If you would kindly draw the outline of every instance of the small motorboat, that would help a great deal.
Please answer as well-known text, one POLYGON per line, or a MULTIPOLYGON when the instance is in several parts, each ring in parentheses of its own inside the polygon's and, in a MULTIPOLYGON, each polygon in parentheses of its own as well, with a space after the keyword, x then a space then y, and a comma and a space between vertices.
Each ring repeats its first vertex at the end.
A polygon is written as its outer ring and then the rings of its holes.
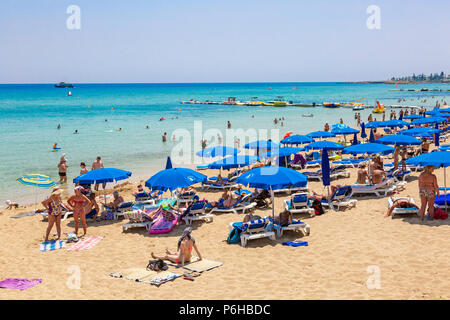
POLYGON ((313 114, 311 113, 307 114, 303 114, 302 117, 313 117, 313 114))

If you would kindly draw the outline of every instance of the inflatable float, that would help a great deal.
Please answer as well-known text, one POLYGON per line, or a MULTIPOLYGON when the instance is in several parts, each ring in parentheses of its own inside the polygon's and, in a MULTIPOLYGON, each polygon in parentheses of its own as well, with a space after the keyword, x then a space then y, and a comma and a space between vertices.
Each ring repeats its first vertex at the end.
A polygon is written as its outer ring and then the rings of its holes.
POLYGON ((171 210, 165 212, 170 213, 174 216, 172 220, 168 220, 164 217, 163 213, 165 210, 161 209, 154 215, 157 217, 148 231, 151 234, 157 234, 168 233, 172 231, 177 224, 179 219, 178 215, 175 211, 171 210))
POLYGON ((385 107, 383 106, 385 105, 380 104, 379 101, 376 101, 377 105, 377 107, 371 112, 376 113, 382 113, 386 111, 385 107))

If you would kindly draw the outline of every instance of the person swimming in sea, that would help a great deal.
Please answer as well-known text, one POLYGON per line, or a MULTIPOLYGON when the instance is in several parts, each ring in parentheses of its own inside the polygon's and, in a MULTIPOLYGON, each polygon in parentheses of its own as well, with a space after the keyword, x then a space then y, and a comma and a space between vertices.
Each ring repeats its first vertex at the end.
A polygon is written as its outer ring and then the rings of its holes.
POLYGON ((78 130, 76 129, 74 133, 74 134, 78 134, 78 130))

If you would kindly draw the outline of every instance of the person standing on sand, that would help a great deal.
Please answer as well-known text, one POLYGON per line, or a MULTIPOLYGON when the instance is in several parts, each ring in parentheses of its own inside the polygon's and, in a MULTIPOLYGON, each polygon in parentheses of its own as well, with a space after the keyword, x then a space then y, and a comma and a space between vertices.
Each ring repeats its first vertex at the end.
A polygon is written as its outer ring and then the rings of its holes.
POLYGON ((395 146, 394 159, 394 170, 397 170, 398 168, 399 162, 400 146, 395 145, 397 146, 395 146))
MULTIPOLYGON (((92 169, 90 170, 95 170, 97 169, 104 168, 103 161, 102 163, 101 158, 99 155, 96 159, 96 161, 94 161, 92 165, 92 169)), ((96 182, 94 187, 95 191, 98 191, 98 187, 99 188, 97 183, 96 182)), ((106 183, 103 183, 102 186, 104 190, 106 186, 106 183)))
POLYGON ((382 114, 382 121, 385 121, 385 110, 382 114))
POLYGON ((424 214, 428 203, 428 212, 430 219, 434 219, 434 208, 435 196, 439 197, 439 189, 436 176, 433 174, 434 168, 433 166, 426 166, 421 174, 420 174, 418 182, 420 199, 421 199, 421 206, 419 212, 420 217, 423 222, 424 218, 424 214))
POLYGON ((80 192, 84 189, 80 186, 76 186, 74 190, 75 194, 68 199, 68 204, 73 207, 73 214, 75 226, 75 235, 79 236, 78 235, 78 230, 79 220, 81 220, 82 227, 84 232, 83 236, 86 235, 87 230, 86 217, 85 215, 86 209, 89 205, 91 201, 84 195, 80 192))
POLYGON ((60 161, 57 167, 58 167, 60 179, 60 183, 66 183, 67 181, 67 170, 68 166, 66 161, 65 158, 61 157, 60 161))
POLYGON ((343 124, 344 123, 342 118, 340 118, 340 124, 343 124))
POLYGON ((327 132, 330 130, 329 124, 327 123, 325 123, 324 127, 324 131, 327 132))
POLYGON ((61 236, 61 226, 62 204, 61 195, 62 191, 57 187, 55 187, 52 192, 50 196, 46 200, 42 201, 42 205, 44 206, 48 213, 48 225, 46 230, 45 241, 46 243, 49 239, 49 235, 52 229, 54 224, 56 224, 56 227, 58 236, 57 240, 59 240, 61 236))

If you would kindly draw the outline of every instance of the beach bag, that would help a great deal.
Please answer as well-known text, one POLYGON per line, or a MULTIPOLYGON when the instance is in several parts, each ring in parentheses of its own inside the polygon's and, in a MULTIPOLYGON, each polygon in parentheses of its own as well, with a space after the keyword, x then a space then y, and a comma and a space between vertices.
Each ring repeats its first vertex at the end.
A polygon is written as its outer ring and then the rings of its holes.
POLYGON ((314 210, 316 215, 320 215, 324 214, 324 210, 322 205, 320 201, 316 199, 312 202, 312 207, 314 210))
POLYGON ((149 260, 149 262, 146 268, 147 270, 158 271, 164 271, 168 269, 168 265, 163 260, 159 259, 157 260, 149 260))
POLYGON ((435 208, 434 217, 436 219, 441 219, 443 220, 448 218, 448 213, 443 211, 443 210, 438 207, 439 208, 435 208))
POLYGON ((228 237, 227 239, 227 243, 230 244, 235 244, 240 242, 240 239, 241 229, 237 227, 234 227, 230 232, 228 237))

